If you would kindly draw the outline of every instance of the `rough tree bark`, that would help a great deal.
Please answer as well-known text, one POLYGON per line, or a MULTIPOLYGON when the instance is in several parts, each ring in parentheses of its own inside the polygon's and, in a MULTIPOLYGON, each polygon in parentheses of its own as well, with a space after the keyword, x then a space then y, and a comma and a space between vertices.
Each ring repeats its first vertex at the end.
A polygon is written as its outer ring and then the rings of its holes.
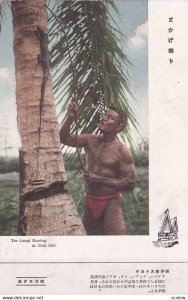
POLYGON ((52 78, 50 73, 46 84, 41 126, 41 136, 39 144, 40 107, 41 91, 41 87, 43 79, 43 65, 38 63, 38 56, 41 52, 39 39, 36 34, 37 26, 47 32, 47 14, 45 6, 45 0, 29 0, 25 1, 12 1, 13 26, 14 36, 15 72, 16 76, 16 93, 17 115, 18 129, 20 134, 22 146, 20 160, 20 207, 19 234, 24 235, 84 235, 85 231, 77 212, 72 198, 70 194, 65 192, 64 185, 66 178, 62 154, 60 149, 59 132, 59 128, 56 115, 53 94, 52 78))

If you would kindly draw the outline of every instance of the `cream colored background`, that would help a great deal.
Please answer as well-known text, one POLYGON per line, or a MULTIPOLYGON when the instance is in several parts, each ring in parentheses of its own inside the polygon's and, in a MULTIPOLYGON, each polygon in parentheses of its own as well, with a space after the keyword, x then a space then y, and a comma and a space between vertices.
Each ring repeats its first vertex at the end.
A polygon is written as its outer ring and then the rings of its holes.
MULTIPOLYGON (((48 242, 56 243, 56 248, 31 248, 31 244, 19 243, 11 243, 11 237, 0 237, 0 261, 4 263, 0 265, 0 274, 2 279, 0 283, 0 294, 7 294, 61 294, 94 293, 89 288, 89 274, 128 273, 139 268, 166 268, 170 269, 167 294, 187 294, 188 290, 187 284, 188 272, 188 228, 187 224, 188 216, 188 149, 188 39, 188 0, 149 0, 149 103, 150 155, 150 236, 78 237, 47 237, 48 242), (179 228, 179 244, 171 248, 156 248, 151 241, 156 241, 159 228, 159 216, 169 207, 171 219, 177 215, 179 228), (47 276, 47 287, 16 288, 15 276, 47 276), (4 264, 6 262, 67 262, 60 264, 4 264), (168 54, 169 45, 173 46, 175 51, 173 55, 168 54), (174 36, 174 44, 169 44, 168 39, 169 36, 174 36), (170 26, 174 28, 174 32, 169 35, 168 30, 170 26), (170 65, 168 59, 173 56, 174 63, 170 65), (168 22, 169 17, 175 18, 173 23, 168 22), (77 262, 95 262, 94 264, 84 263, 80 264, 77 262), (110 262, 125 262, 120 264, 114 263, 109 265, 110 262), (146 261, 149 264, 141 264, 146 261), (97 262, 107 262, 102 264, 97 262)), ((129 293, 125 290, 114 290, 113 293, 129 293)), ((138 289, 135 294, 141 293, 138 289)))

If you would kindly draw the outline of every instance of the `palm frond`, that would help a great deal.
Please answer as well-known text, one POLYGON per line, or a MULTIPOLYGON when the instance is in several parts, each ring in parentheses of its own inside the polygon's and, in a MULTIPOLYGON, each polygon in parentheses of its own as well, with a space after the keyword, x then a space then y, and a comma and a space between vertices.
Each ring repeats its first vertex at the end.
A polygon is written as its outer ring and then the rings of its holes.
MULTIPOLYGON (((130 122, 134 127, 139 128, 128 101, 132 96, 130 88, 129 75, 132 65, 121 47, 121 42, 124 38, 119 29, 115 24, 109 12, 109 7, 117 12, 117 8, 112 0, 107 0, 103 1, 63 1, 54 7, 55 18, 51 13, 49 17, 50 28, 49 32, 51 49, 51 61, 55 79, 54 86, 54 92, 57 103, 61 105, 61 111, 60 115, 63 116, 64 111, 74 92, 76 92, 79 106, 79 114, 78 118, 80 126, 80 133, 91 133, 96 132, 99 121, 104 112, 108 106, 113 105, 119 106, 126 112, 130 122), (71 55, 73 67, 71 64, 68 51, 67 38, 69 42, 69 50, 71 55), (73 68, 75 77, 73 79, 73 68), (62 32, 62 25, 64 30, 62 32)), ((131 129, 128 127, 124 133, 124 138, 127 131, 131 129)), ((75 131, 75 124, 71 130, 75 131)))
MULTIPOLYGON (((97 133, 98 124, 101 117, 108 106, 112 105, 117 106, 123 110, 127 115, 129 122, 125 129, 118 137, 124 142, 128 141, 134 157, 137 153, 133 143, 131 128, 132 126, 139 132, 139 126, 130 105, 130 100, 134 99, 130 87, 130 73, 133 67, 124 51, 123 44, 126 38, 121 32, 116 23, 112 11, 118 13, 114 0, 98 1, 61 1, 53 7, 53 12, 49 16, 49 29, 51 60, 54 83, 54 93, 57 105, 61 108, 59 114, 62 121, 65 114, 66 107, 72 96, 76 91, 79 107, 79 113, 78 117, 79 129, 79 133, 97 133)), ((72 178, 69 182, 69 187, 73 195, 80 217, 83 213, 82 201, 84 194, 84 186, 79 174, 80 167, 77 158, 70 148, 64 147, 64 158, 67 169, 71 171, 72 178), (74 166, 70 165, 74 161, 74 166)), ((131 233, 138 232, 136 225, 131 220, 134 215, 134 221, 138 214, 144 215, 139 209, 145 213, 146 209, 142 207, 141 188, 137 188, 136 191, 125 196, 123 203, 123 210, 129 220, 128 221, 131 233)), ((148 219, 146 215, 146 219, 141 232, 142 234, 147 232, 147 223, 148 219)), ((148 199, 146 195, 144 204, 147 209, 148 199)), ((74 123, 72 127, 72 132, 76 131, 76 126, 74 123)))

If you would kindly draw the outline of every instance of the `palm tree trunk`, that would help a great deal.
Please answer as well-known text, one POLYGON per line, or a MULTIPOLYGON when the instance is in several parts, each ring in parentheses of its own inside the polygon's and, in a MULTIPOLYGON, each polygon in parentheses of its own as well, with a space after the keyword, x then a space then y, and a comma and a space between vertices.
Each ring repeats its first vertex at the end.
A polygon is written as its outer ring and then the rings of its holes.
POLYGON ((20 160, 20 208, 19 233, 25 235, 84 235, 85 231, 77 212, 70 194, 66 193, 64 189, 64 185, 66 178, 62 154, 60 149, 59 130, 54 104, 52 80, 50 71, 45 88, 45 94, 41 122, 41 134, 40 131, 40 111, 41 89, 44 76, 43 65, 38 62, 38 57, 41 53, 40 39, 37 32, 37 25, 47 33, 47 14, 45 6, 45 0, 30 0, 28 1, 12 1, 14 41, 15 68, 16 76, 16 95, 17 113, 18 129, 20 134, 22 146, 20 160))

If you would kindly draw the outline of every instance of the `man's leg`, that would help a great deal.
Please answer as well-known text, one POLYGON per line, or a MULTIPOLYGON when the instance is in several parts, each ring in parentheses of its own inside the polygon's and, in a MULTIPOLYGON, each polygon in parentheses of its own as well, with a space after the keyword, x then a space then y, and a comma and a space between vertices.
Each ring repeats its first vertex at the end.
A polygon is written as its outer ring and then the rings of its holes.
POLYGON ((122 211, 120 199, 111 199, 113 200, 109 200, 109 202, 105 210, 104 214, 103 223, 104 235, 127 235, 127 229, 122 211))
POLYGON ((83 206, 84 211, 83 224, 85 228, 87 235, 101 235, 105 234, 103 232, 102 220, 101 219, 97 220, 94 217, 92 213, 91 209, 87 200, 85 198, 83 206))

